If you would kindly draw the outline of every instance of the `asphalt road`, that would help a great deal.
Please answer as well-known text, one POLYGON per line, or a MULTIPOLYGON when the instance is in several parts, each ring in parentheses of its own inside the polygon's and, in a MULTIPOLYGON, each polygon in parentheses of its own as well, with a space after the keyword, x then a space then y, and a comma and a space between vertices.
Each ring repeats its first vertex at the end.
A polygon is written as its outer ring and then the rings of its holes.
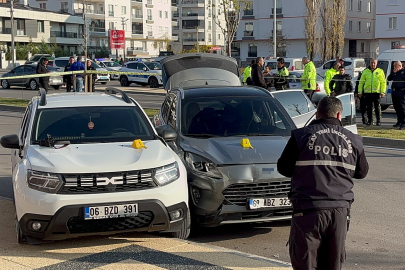
MULTIPOLYGON (((405 182, 403 166, 405 162, 405 151, 392 149, 374 148, 367 147, 366 152, 370 166, 370 172, 365 180, 357 180, 354 190, 356 198, 352 210, 352 221, 347 240, 347 254, 348 260, 343 269, 379 269, 383 270, 400 269, 405 269, 404 261, 405 253, 405 224, 403 220, 405 213, 402 199, 405 182)), ((272 223, 227 225, 214 228, 192 228, 192 234, 188 240, 237 250, 278 260, 289 261, 286 243, 289 232, 289 222, 272 223)), ((10 150, 0 147, 0 196, 12 199, 12 193, 10 159, 10 150)), ((17 132, 17 129, 22 113, 0 112, 0 136, 17 132)), ((9 224, 13 224, 12 219, 9 224)))

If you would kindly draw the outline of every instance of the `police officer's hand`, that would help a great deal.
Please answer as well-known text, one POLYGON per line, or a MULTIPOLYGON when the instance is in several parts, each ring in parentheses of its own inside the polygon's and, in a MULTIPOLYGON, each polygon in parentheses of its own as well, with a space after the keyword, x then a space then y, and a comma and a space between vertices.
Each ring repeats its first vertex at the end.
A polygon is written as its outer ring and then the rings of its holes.
POLYGON ((384 98, 385 95, 383 94, 379 95, 382 97, 380 98, 384 98))
POLYGON ((358 94, 358 97, 361 98, 362 96, 362 94, 358 94))

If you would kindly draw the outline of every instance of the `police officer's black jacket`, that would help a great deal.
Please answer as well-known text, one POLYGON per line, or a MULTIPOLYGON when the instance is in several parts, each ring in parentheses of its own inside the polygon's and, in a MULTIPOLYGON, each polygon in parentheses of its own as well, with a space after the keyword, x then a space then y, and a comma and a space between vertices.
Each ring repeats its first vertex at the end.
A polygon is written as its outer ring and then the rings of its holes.
POLYGON ((294 210, 317 209, 324 209, 344 207, 349 208, 354 199, 354 195, 352 191, 353 183, 352 178, 362 179, 367 175, 369 167, 365 156, 362 139, 359 135, 354 134, 343 127, 337 118, 322 118, 311 122, 310 126, 294 130, 277 164, 277 168, 280 173, 287 177, 292 177, 291 190, 289 197, 293 205, 294 210))
POLYGON ((348 92, 352 92, 353 90, 352 78, 349 74, 345 74, 341 75, 342 74, 336 74, 332 79, 329 84, 330 90, 331 88, 331 94, 333 91, 336 95, 340 95, 348 92))
POLYGON ((387 81, 393 81, 392 84, 391 88, 394 89, 400 89, 405 90, 405 69, 402 69, 396 72, 391 72, 391 74, 387 77, 387 81))

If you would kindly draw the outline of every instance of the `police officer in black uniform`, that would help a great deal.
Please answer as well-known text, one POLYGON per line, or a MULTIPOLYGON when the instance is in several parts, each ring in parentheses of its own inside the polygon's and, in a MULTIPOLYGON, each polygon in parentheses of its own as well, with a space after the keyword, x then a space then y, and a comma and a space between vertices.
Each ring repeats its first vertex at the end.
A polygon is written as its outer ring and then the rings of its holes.
POLYGON ((402 66, 402 64, 399 60, 394 63, 394 68, 390 75, 387 77, 387 81, 393 81, 392 86, 392 93, 391 95, 394 108, 396 112, 397 118, 397 123, 392 126, 400 128, 398 129, 405 129, 405 70, 402 66))
POLYGON ((350 206, 354 199, 352 189, 354 184, 352 178, 362 179, 367 175, 369 167, 366 158, 361 137, 344 128, 341 123, 342 111, 342 104, 340 100, 334 97, 325 97, 318 103, 316 118, 309 126, 294 130, 277 164, 278 172, 287 177, 292 177, 289 197, 293 206, 293 214, 289 242, 289 250, 292 265, 294 269, 301 269, 336 270, 341 269, 342 264, 345 260, 345 240, 348 227, 350 206))
MULTIPOLYGON (((368 122, 367 109, 367 102, 363 93, 360 93, 360 98, 359 96, 358 89, 360 81, 362 74, 362 72, 359 72, 356 82, 355 86, 355 90, 354 95, 357 103, 358 98, 359 100, 359 107, 361 114, 362 119, 362 123, 365 124, 368 122)), ((373 122, 371 118, 369 122, 373 122)))

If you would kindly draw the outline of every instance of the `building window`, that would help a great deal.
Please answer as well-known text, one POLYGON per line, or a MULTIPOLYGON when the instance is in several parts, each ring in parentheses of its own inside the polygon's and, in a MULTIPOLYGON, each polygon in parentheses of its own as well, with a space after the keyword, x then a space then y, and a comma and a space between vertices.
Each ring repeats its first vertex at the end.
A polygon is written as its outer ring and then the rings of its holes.
POLYGON ((212 42, 212 38, 211 34, 208 34, 208 42, 212 42))
POLYGON ((368 2, 367 11, 369 13, 371 13, 371 11, 372 5, 371 7, 372 3, 370 1, 368 2))
POLYGON ((348 3, 348 10, 352 10, 353 8, 353 0, 349 0, 348 3))
POLYGON ((254 27, 253 29, 253 22, 247 22, 249 23, 245 23, 245 31, 253 31, 254 27))
POLYGON ((60 3, 61 5, 61 10, 59 11, 66 13, 68 12, 68 2, 62 2, 60 3))
POLYGON ((221 34, 218 34, 218 40, 222 39, 221 38, 221 34))
POLYGON ((358 30, 357 28, 358 32, 361 32, 361 21, 358 21, 358 28, 357 26, 358 30))
POLYGON ((122 6, 121 9, 121 13, 122 15, 126 15, 126 6, 122 6))
POLYGON ((211 8, 208 8, 208 17, 211 17, 212 15, 211 8))
POLYGON ((167 20, 168 16, 168 11, 165 11, 165 17, 167 20))
POLYGON ((45 32, 44 29, 44 21, 37 21, 37 32, 43 33, 45 32))
POLYGON ((112 5, 108 5, 109 9, 109 16, 114 16, 114 6, 112 5))
POLYGON ((367 22, 367 32, 370 33, 371 31, 371 22, 367 22))
POLYGON ((159 10, 159 18, 162 18, 162 14, 163 14, 162 10, 159 10))
POLYGON ((152 0, 147 0, 147 4, 150 5, 152 5, 152 3, 153 5, 152 0))
POLYGON ((39 3, 40 7, 39 5, 40 9, 46 9, 46 3, 40 3, 40 5, 39 3))
POLYGON ((20 35, 25 35, 25 20, 19 19, 17 19, 17 33, 15 34, 20 35))
POLYGON ((348 28, 349 26, 349 31, 352 32, 353 30, 353 21, 349 21, 348 28))
POLYGON ((361 10, 362 6, 362 1, 360 0, 358 0, 358 7, 357 11, 361 11, 362 9, 361 10))
POLYGON ((153 21, 152 20, 152 10, 151 9, 147 9, 147 20, 153 21))
POLYGON ((257 44, 249 44, 248 47, 248 57, 257 57, 257 44))
POLYGON ((114 22, 109 22, 109 29, 111 30, 115 30, 115 27, 114 22))
POLYGON ((389 29, 394 30, 392 29, 397 29, 397 17, 390 17, 389 20, 389 29))
POLYGON ((208 22, 208 30, 211 30, 212 24, 211 23, 213 22, 209 21, 208 22))
POLYGON ((362 42, 360 44, 360 49, 363 54, 365 51, 365 44, 366 43, 362 42))
POLYGON ((398 41, 394 41, 392 42, 391 43, 391 49, 395 49, 399 47, 398 46, 400 45, 400 42, 398 41))

